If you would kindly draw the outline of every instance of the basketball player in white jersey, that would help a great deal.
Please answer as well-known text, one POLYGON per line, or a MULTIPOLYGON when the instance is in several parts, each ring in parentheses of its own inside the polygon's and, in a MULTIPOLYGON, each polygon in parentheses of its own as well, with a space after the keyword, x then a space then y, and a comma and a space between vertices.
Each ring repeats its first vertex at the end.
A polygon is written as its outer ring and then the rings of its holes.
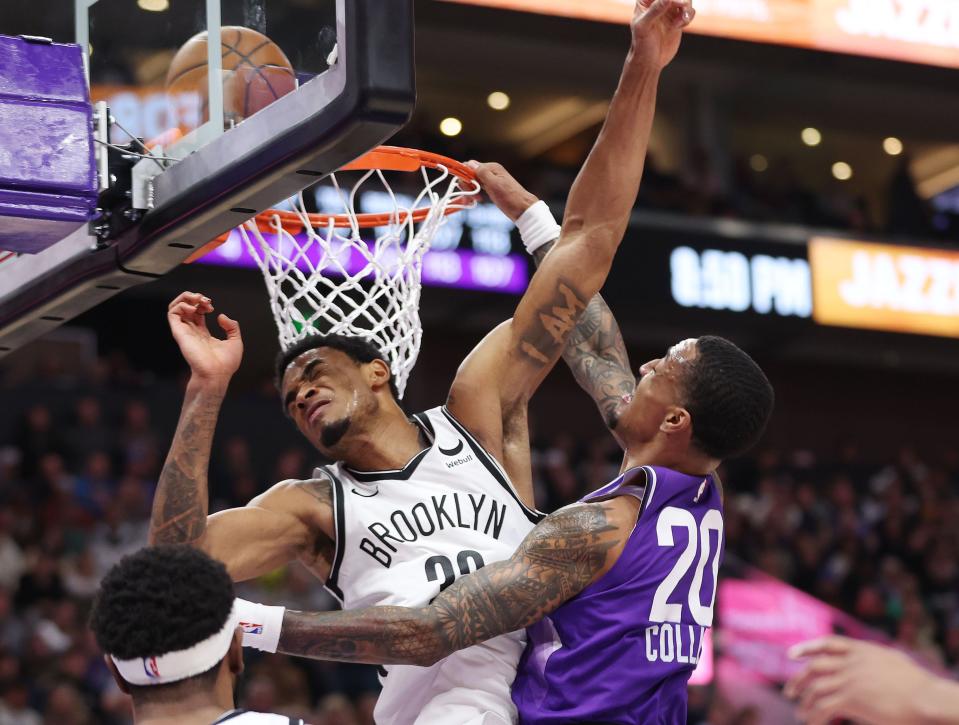
MULTIPOLYGON (((602 132, 569 195, 562 235, 537 271, 514 316, 491 332, 461 364, 445 405, 408 418, 397 403, 387 362, 368 343, 340 337, 309 337, 279 359, 278 376, 285 409, 300 430, 333 465, 317 469, 313 480, 281 482, 244 507, 208 516, 207 470, 215 422, 228 385, 243 356, 239 324, 222 314, 217 319, 227 339, 212 338, 204 322, 214 305, 204 296, 186 292, 170 303, 170 327, 192 372, 178 428, 158 484, 151 521, 150 543, 191 543, 224 562, 235 581, 253 578, 298 558, 349 608, 383 605, 423 606, 460 576, 510 556, 539 518, 533 503, 526 404, 564 350, 582 312, 604 282, 626 228, 642 174, 660 73, 677 52, 682 29, 693 17, 689 0, 640 0, 632 26, 632 47, 602 132)), ((375 714, 378 723, 505 723, 517 718, 509 690, 524 641, 516 632, 461 651, 427 668, 402 665, 389 667, 375 714)), ((503 177, 501 166, 473 164, 482 185, 496 185, 503 177)), ((554 240, 556 231, 533 229, 526 235, 554 240)), ((610 393, 599 386, 592 391, 598 402, 610 393)))
POLYGON ((120 689, 132 697, 135 725, 303 725, 303 721, 281 715, 235 710, 234 691, 236 678, 243 669, 241 635, 248 625, 238 621, 232 582, 223 565, 194 548, 186 546, 163 546, 144 549, 116 563, 103 579, 91 615, 90 626, 120 689))

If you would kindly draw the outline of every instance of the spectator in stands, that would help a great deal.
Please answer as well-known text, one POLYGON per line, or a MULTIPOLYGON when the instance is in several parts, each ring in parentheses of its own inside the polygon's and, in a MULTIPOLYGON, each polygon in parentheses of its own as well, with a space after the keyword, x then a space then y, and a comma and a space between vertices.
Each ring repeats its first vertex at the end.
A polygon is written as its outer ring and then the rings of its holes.
MULTIPOLYGON (((29 401, 5 414, 22 425, 0 449, 0 724, 37 725, 47 713, 51 718, 77 693, 96 724, 129 725, 129 699, 118 690, 89 637, 80 629, 94 585, 123 555, 135 552, 145 542, 145 523, 153 479, 142 471, 125 471, 126 453, 146 450, 169 433, 177 411, 164 409, 162 399, 126 414, 140 434, 126 437, 101 411, 129 409, 128 400, 150 400, 140 381, 145 377, 120 356, 100 363, 93 388, 81 378, 61 379, 56 406, 29 401), (109 441, 124 441, 107 471, 109 448, 90 450, 74 462, 56 432, 69 430, 85 397, 97 400, 109 441), (91 499, 100 510, 91 516, 91 499)), ((858 452, 855 440, 840 443, 835 457, 770 449, 735 464, 726 477, 726 554, 776 573, 789 582, 832 603, 951 668, 959 668, 959 541, 954 522, 959 519, 959 450, 945 450, 940 461, 908 447, 870 463, 858 452)), ((368 706, 377 689, 373 668, 309 662, 285 663, 279 657, 250 662, 254 701, 270 695, 277 708, 301 716, 313 711, 317 725, 359 718, 360 725, 371 724, 368 706), (334 697, 329 708, 319 704, 330 694, 346 695, 353 709, 334 697), (306 682, 306 695, 296 682, 306 682)), ((541 508, 552 510, 582 495, 586 486, 605 479, 603 445, 565 437, 540 440, 532 454, 541 508)), ((252 468, 254 455, 286 477, 307 476, 314 462, 299 451, 265 440, 229 439, 217 440, 217 500, 250 501, 263 480, 252 468)), ((275 602, 299 602, 305 610, 334 605, 293 568, 242 586, 246 598, 275 602)), ((263 426, 286 426, 271 396, 262 396, 263 426)), ((741 711, 714 706, 709 725, 727 725, 741 711)))
POLYGON ((65 441, 71 461, 75 468, 79 468, 82 463, 92 451, 104 451, 109 457, 114 443, 113 434, 103 422, 100 402, 95 396, 82 396, 75 404, 75 423, 66 430, 65 441))

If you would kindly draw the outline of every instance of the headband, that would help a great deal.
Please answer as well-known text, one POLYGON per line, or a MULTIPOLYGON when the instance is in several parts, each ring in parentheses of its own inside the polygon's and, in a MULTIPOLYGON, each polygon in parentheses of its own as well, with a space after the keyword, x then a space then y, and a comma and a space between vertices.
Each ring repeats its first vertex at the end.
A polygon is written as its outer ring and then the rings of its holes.
POLYGON ((235 603, 226 621, 220 630, 204 640, 186 649, 166 653, 162 655, 128 660, 121 660, 111 654, 111 658, 123 679, 132 685, 143 686, 161 685, 176 682, 193 677, 209 670, 221 661, 227 653, 238 623, 238 616, 235 603))

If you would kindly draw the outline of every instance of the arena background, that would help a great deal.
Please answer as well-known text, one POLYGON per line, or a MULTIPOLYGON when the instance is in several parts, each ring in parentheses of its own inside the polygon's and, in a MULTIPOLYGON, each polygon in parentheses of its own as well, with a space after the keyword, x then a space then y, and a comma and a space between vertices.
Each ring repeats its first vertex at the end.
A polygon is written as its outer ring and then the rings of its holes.
MULTIPOLYGON (((891 640, 944 671, 959 668, 959 458, 955 422, 959 321, 959 99, 954 92, 959 64, 959 2, 943 20, 917 2, 873 3, 874 22, 855 43, 832 40, 813 50, 771 21, 765 35, 736 32, 751 24, 714 24, 710 35, 689 35, 664 79, 647 172, 634 218, 605 291, 637 366, 679 339, 706 333, 727 335, 752 353, 769 373, 779 395, 775 415, 762 445, 727 467, 727 550, 718 602, 713 667, 691 691, 690 723, 792 723, 777 687, 791 669, 783 654, 789 643, 830 630, 891 640)), ((277 344, 262 282, 255 270, 197 263, 116 298, 0 362, 0 723, 126 723, 127 704, 110 680, 84 623, 98 579, 119 556, 144 544, 151 493, 178 415, 186 371, 165 324, 166 303, 184 289, 203 292, 243 325, 246 353, 217 429, 211 478, 214 507, 241 505, 276 480, 307 475, 314 455, 281 413, 270 375, 277 344)), ((418 103, 413 121, 394 142, 465 158, 501 161, 558 212, 603 116, 628 40, 618 23, 423 0, 417 6, 418 103), (493 111, 486 98, 496 90, 510 95, 509 109, 493 111), (461 120, 461 134, 445 137, 438 127, 449 116, 461 120)), ((480 208, 447 237, 423 294, 424 345, 405 400, 410 411, 441 403, 460 360, 487 330, 509 315, 518 297, 504 290, 529 274, 516 236, 493 211, 480 208), (487 255, 478 270, 466 252, 487 255)), ((541 509, 552 510, 615 476, 619 455, 589 402, 560 365, 533 402, 534 470, 541 509)), ((320 725, 369 723, 377 684, 372 669, 249 655, 240 703, 249 708, 294 713, 320 725)), ((333 602, 304 570, 292 566, 241 590, 249 597, 304 608, 331 607, 333 602)), ((0 32, 71 39, 71 14, 53 0, 0 8, 0 32)), ((705 16, 724 7, 775 19, 776 1, 704 2, 705 16)), ((859 2, 809 3, 809 7, 854 15, 859 2)), ((149 133, 149 116, 132 105, 134 132, 149 133)))

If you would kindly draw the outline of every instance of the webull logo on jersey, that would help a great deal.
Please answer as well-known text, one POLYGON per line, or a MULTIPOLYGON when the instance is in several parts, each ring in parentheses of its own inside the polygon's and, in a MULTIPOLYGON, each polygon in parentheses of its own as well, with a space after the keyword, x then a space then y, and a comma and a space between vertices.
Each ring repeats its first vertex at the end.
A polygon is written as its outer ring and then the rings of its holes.
POLYGON ((459 440, 456 445, 449 448, 438 446, 438 450, 445 456, 453 458, 453 460, 444 462, 447 469, 451 469, 474 460, 474 456, 470 453, 464 456, 458 455, 463 451, 464 445, 462 440, 459 440))
POLYGON ((477 531, 499 540, 508 507, 485 494, 479 495, 458 493, 439 495, 417 503, 407 510, 398 509, 391 514, 387 521, 375 522, 367 527, 373 537, 363 538, 358 545, 361 550, 387 569, 391 566, 394 554, 398 552, 400 546, 431 536, 446 529, 463 528, 477 531))
POLYGON ((454 459, 450 461, 445 462, 446 467, 449 469, 465 464, 474 460, 473 454, 467 454, 466 456, 454 459))

